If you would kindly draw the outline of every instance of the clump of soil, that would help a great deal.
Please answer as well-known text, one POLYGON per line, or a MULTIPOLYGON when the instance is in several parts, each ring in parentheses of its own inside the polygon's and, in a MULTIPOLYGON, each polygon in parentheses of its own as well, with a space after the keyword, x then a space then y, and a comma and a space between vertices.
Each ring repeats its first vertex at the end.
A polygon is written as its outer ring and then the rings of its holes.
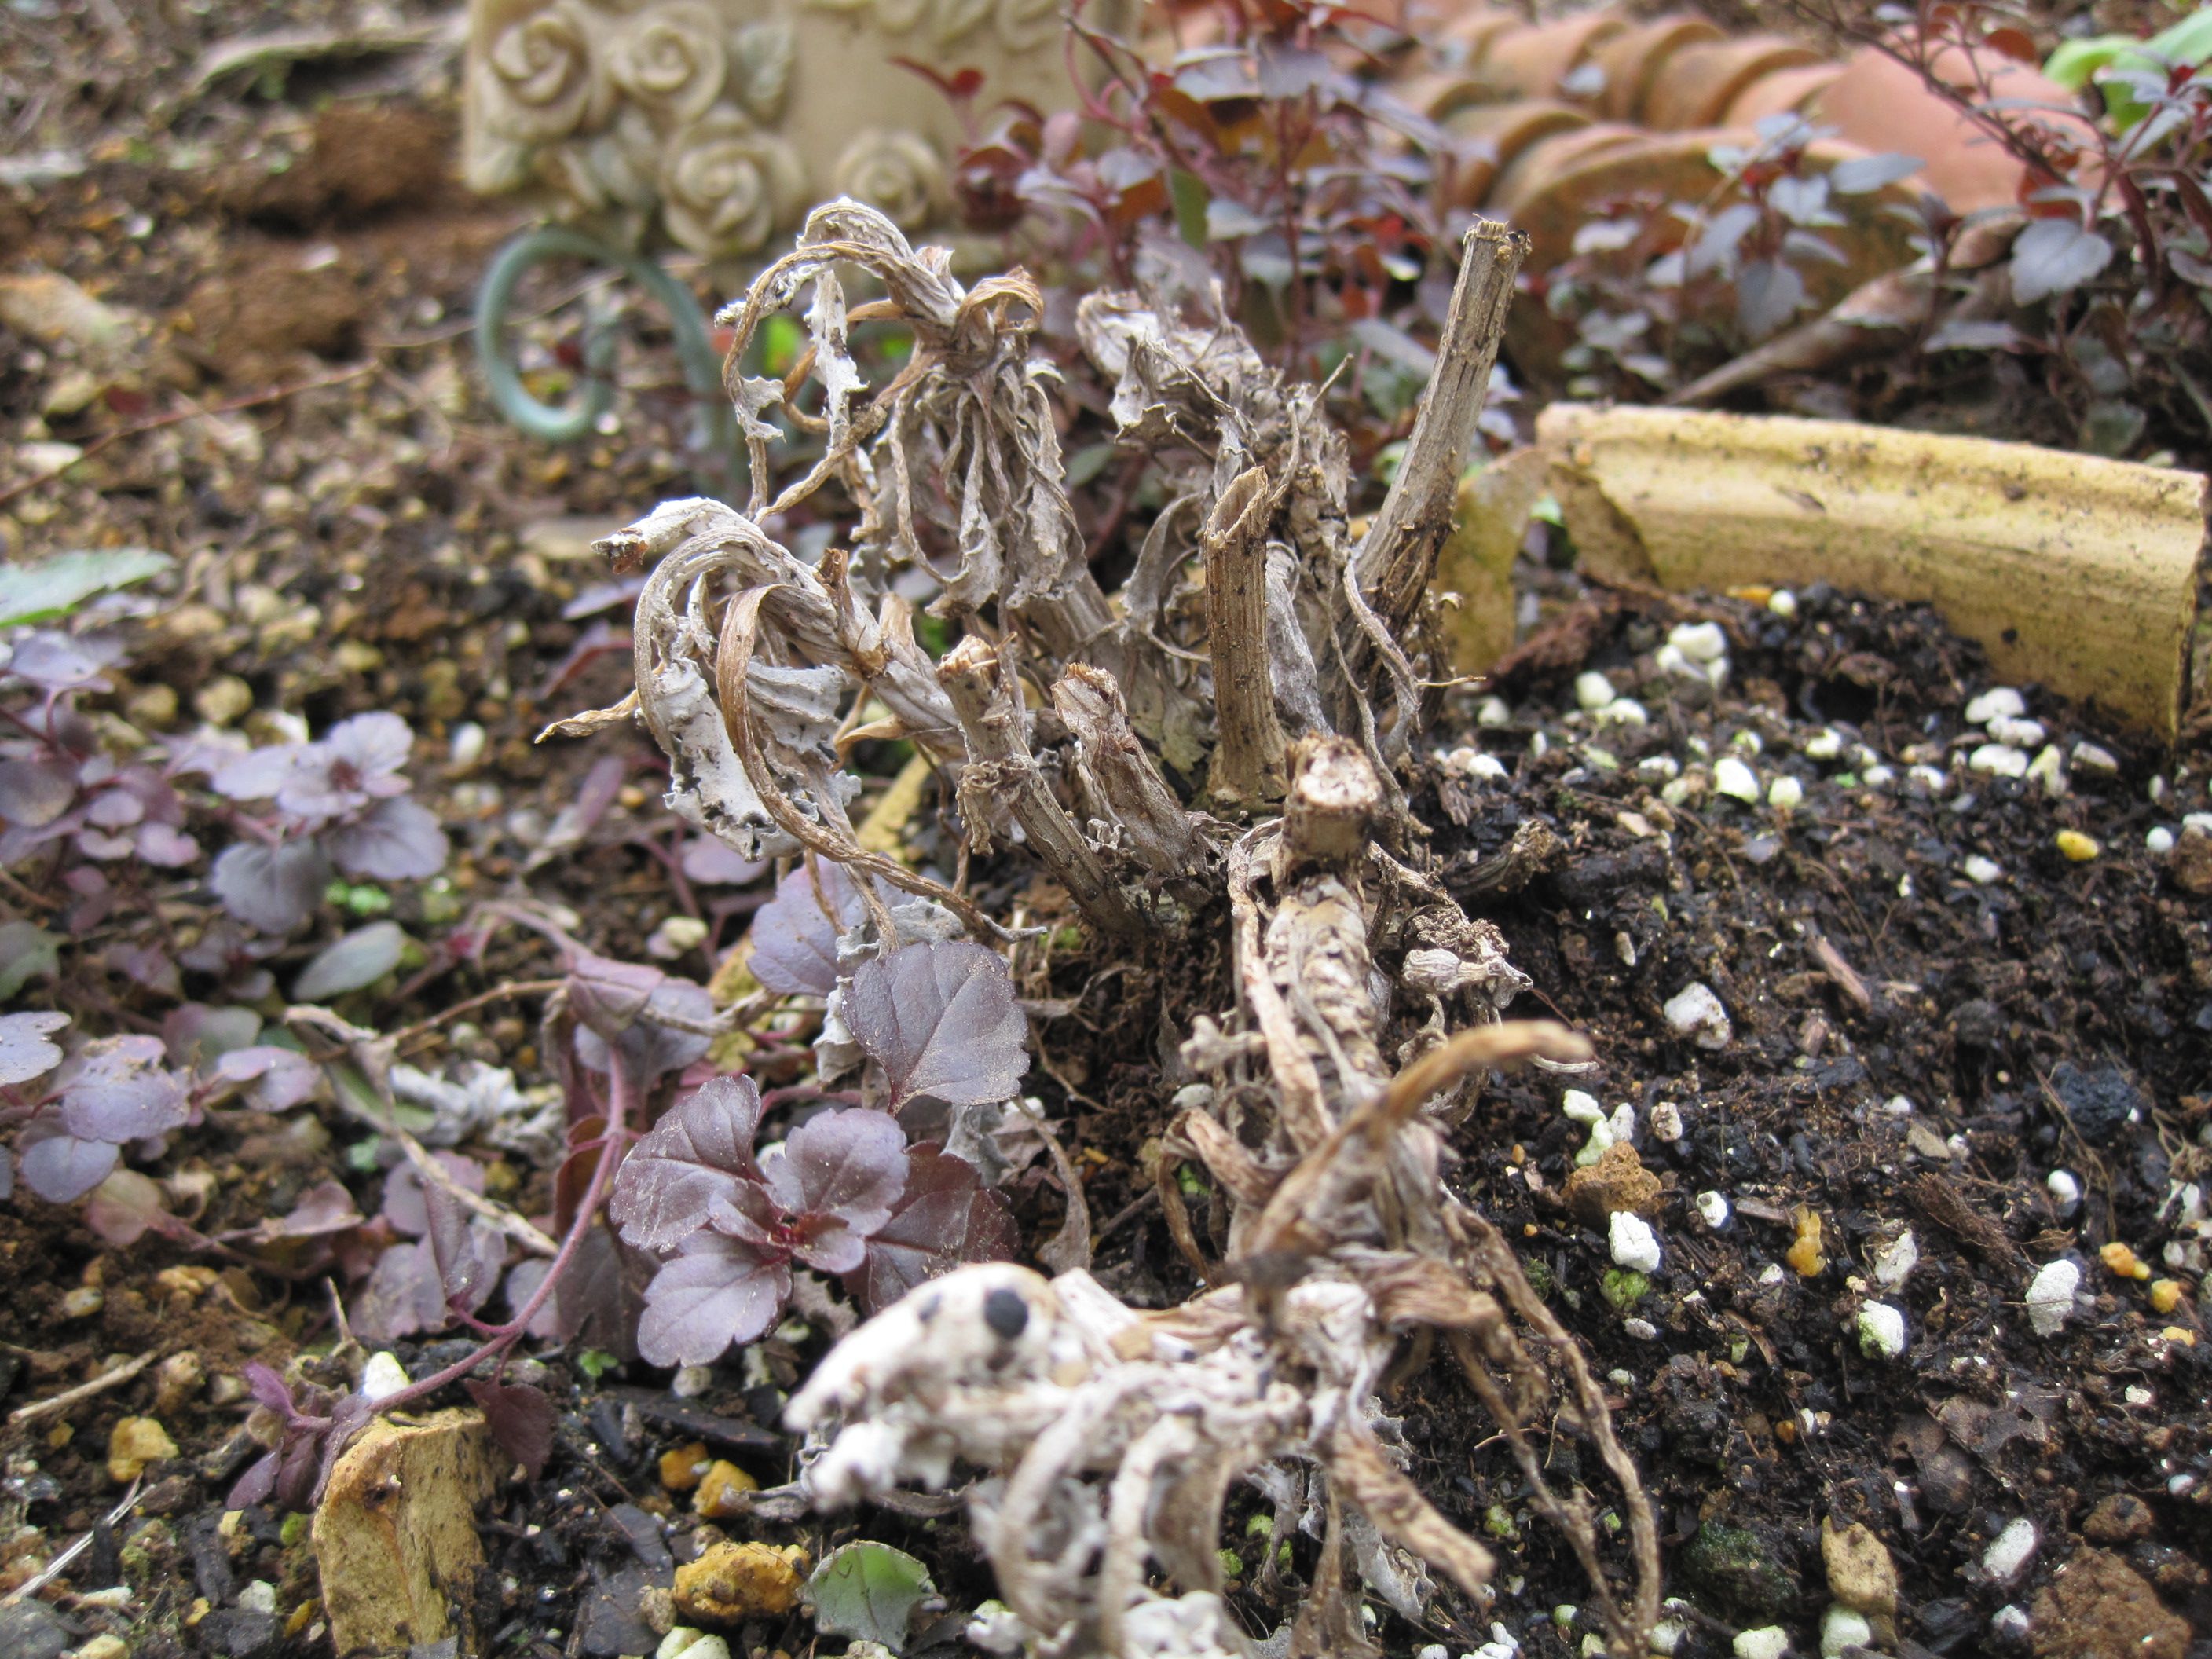
POLYGON ((419 209, 451 190, 455 137, 448 122, 417 106, 385 102, 338 102, 318 112, 301 152, 273 167, 266 159, 240 164, 218 185, 218 200, 227 214, 266 228, 301 231, 336 225, 351 226, 401 206, 419 209))

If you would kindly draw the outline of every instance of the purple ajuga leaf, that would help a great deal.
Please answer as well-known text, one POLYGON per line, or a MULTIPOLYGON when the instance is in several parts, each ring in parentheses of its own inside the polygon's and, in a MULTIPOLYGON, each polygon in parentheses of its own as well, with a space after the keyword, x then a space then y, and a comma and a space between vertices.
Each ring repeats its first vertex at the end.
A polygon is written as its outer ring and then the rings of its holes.
POLYGON ((472 1313, 483 1304, 495 1286, 505 1263, 504 1236, 491 1223, 477 1218, 443 1188, 433 1186, 423 1188, 428 1224, 424 1241, 435 1265, 447 1305, 472 1313))
MULTIPOLYGON (((507 1274, 504 1288, 505 1298, 511 1315, 519 1319, 550 1270, 551 1262, 544 1258, 531 1257, 518 1262, 507 1274)), ((571 1339, 576 1333, 563 1327, 558 1285, 555 1291, 534 1312, 526 1328, 528 1334, 548 1340, 564 1341, 571 1339)), ((564 1281, 574 1273, 574 1260, 568 1273, 564 1273, 564 1281)))
POLYGON ((647 1291, 638 1331, 638 1352, 651 1364, 665 1366, 708 1364, 733 1344, 753 1340, 769 1329, 791 1292, 789 1266, 746 1241, 711 1231, 687 1236, 678 1255, 660 1267, 647 1291))
POLYGON ((58 761, 11 760, 0 763, 0 819, 29 829, 43 828, 58 819, 76 799, 77 783, 76 769, 58 761))
MULTIPOLYGON (((396 1165, 386 1176, 381 1212, 398 1232, 419 1237, 428 1231, 431 1222, 420 1175, 410 1162, 396 1165)), ((484 1194, 486 1176, 483 1166, 461 1153, 441 1151, 430 1155, 456 1185, 477 1196, 484 1194)))
POLYGON ((651 1270, 644 1256, 624 1249, 609 1227, 595 1223, 582 1234, 568 1267, 559 1280, 553 1297, 561 1338, 617 1355, 626 1362, 637 1357, 636 1333, 642 1310, 642 1296, 651 1270))
POLYGON ((370 923, 347 933, 317 954, 302 969, 292 989, 295 1001, 312 1003, 365 988, 374 984, 398 966, 406 949, 407 939, 397 923, 387 921, 370 923))
POLYGON ((136 832, 137 854, 144 862, 160 868, 182 868, 198 861, 203 850, 196 838, 164 822, 150 821, 141 824, 136 832))
POLYGON ((400 773, 412 750, 413 735, 406 722, 393 714, 379 711, 350 717, 299 752, 276 793, 278 807, 301 818, 322 822, 360 811, 375 801, 403 794, 409 786, 400 773))
POLYGON ((509 1385, 485 1379, 465 1379, 464 1386, 483 1412, 489 1430, 498 1446, 514 1462, 522 1466, 527 1480, 538 1479, 552 1449, 556 1417, 554 1403, 541 1389, 526 1385, 509 1385))
POLYGON ((422 879, 437 873, 446 865, 450 846, 435 815, 417 802, 405 799, 384 799, 356 823, 335 828, 324 836, 333 860, 349 874, 380 881, 422 879))
POLYGON ((390 1342, 420 1332, 441 1330, 449 1322, 443 1285, 435 1258, 426 1243, 410 1240, 388 1247, 379 1257, 368 1282, 355 1298, 350 1311, 353 1328, 362 1336, 372 1342, 390 1342))
POLYGON ((264 1242, 325 1236, 362 1224, 363 1220, 345 1186, 334 1180, 325 1180, 303 1192, 289 1215, 264 1219, 256 1230, 255 1237, 264 1242))
POLYGON ((1001 1195, 983 1187, 978 1172, 964 1161, 926 1143, 911 1149, 905 1189, 899 1207, 868 1242, 864 1269, 847 1275, 846 1286, 872 1314, 889 1305, 915 1285, 963 1263, 1012 1259, 1018 1243, 1018 1232, 1001 1195))
POLYGON ((204 1067, 213 1066, 222 1054, 254 1045, 263 1026, 260 1016, 249 1007, 188 1003, 173 1011, 163 1019, 162 1034, 167 1055, 173 1066, 204 1067))
POLYGON ((242 1510, 267 1502, 274 1492, 283 1461, 281 1449, 266 1454, 253 1462, 234 1483, 226 1499, 226 1508, 231 1510, 242 1510))
MULTIPOLYGON (((694 981, 664 975, 634 1021, 619 1032, 612 1042, 635 1081, 647 1085, 666 1073, 680 1072, 707 1053, 712 1039, 698 1031, 657 1023, 657 1015, 682 1020, 686 1027, 709 1024, 716 1012, 711 996, 694 981)), ((586 1029, 576 1033, 576 1056, 590 1070, 605 1073, 610 1065, 608 1043, 593 1030, 586 1029)))
POLYGON ((836 940, 840 934, 858 925, 866 912, 860 889, 841 866, 824 861, 811 861, 787 875, 779 884, 776 893, 756 915, 750 930, 752 951, 747 964, 762 987, 777 993, 826 996, 838 983, 836 940))
POLYGON ((792 1218, 792 1251, 800 1261, 823 1273, 846 1273, 860 1267, 866 1251, 866 1239, 890 1218, 906 1184, 908 1160, 903 1132, 888 1115, 866 1109, 820 1112, 793 1131, 781 1148, 761 1159, 766 1186, 785 1215, 792 1218))
POLYGON ((110 945, 101 955, 102 963, 110 971, 120 974, 139 986, 160 994, 172 998, 182 995, 181 975, 175 961, 158 945, 124 941, 110 945))
POLYGON ((227 753, 210 744, 178 750, 173 763, 179 771, 205 772, 215 793, 234 801, 273 799, 283 787, 307 745, 291 744, 272 745, 240 752, 227 753))
POLYGON ((88 1228, 112 1248, 124 1249, 137 1242, 147 1231, 167 1220, 170 1213, 160 1188, 147 1176, 124 1168, 112 1171, 92 1193, 83 1215, 88 1228))
POLYGON ((190 1101, 183 1080, 165 1068, 163 1043, 158 1037, 134 1035, 97 1039, 83 1047, 57 1075, 54 1084, 61 1099, 63 1121, 70 1133, 83 1139, 120 1143, 155 1137, 182 1126, 191 1116, 190 1101))
POLYGON ((653 994, 668 977, 657 968, 579 951, 569 964, 566 990, 570 1010, 585 1029, 605 1042, 615 1039, 642 1016, 653 994))
POLYGON ((275 847, 252 842, 233 845, 216 858, 210 875, 213 890, 231 915, 263 933, 281 935, 296 931, 311 918, 331 878, 331 865, 319 847, 311 841, 295 841, 275 847))
POLYGON ((273 1113, 287 1110, 313 1096, 322 1075, 314 1063, 299 1051, 273 1045, 255 1045, 223 1054, 216 1064, 217 1076, 246 1085, 246 1097, 258 1109, 273 1113))
POLYGON ((951 1106, 990 1103, 1012 1097, 1029 1065, 1025 1020, 1015 1003, 1011 979, 1000 957, 975 943, 910 945, 859 967, 845 999, 845 1018, 861 1049, 883 1068, 890 1086, 890 1105, 895 1111, 915 1098, 928 1097, 951 1106))
POLYGON ((248 1362, 241 1370, 241 1379, 256 1401, 289 1421, 299 1414, 289 1385, 276 1370, 261 1362, 248 1362))
POLYGON ((127 788, 107 787, 97 792, 88 803, 85 815, 87 822, 102 830, 118 830, 138 824, 145 817, 145 803, 127 788))
POLYGON ((61 1063, 63 1052, 47 1038, 70 1024, 70 1016, 57 1012, 28 1012, 0 1016, 0 1085, 14 1085, 37 1078, 61 1063))
POLYGON ((762 1174, 751 1151, 763 1110, 758 1091, 750 1077, 716 1077, 672 1107, 627 1155, 616 1175, 609 1212, 624 1241, 638 1249, 665 1250, 703 1227, 756 1237, 761 1226, 762 1174))
POLYGON ((765 861, 744 859, 726 845, 710 836, 701 835, 687 838, 679 862, 684 877, 700 885, 745 885, 760 877, 769 866, 765 861))
POLYGON ((121 655, 119 643, 95 636, 76 640, 59 633, 39 629, 17 639, 5 671, 50 692, 85 689, 106 690, 109 684, 101 678, 101 672, 121 655))
POLYGON ((110 1141, 82 1139, 71 1134, 52 1119, 40 1119, 25 1128, 16 1148, 23 1182, 40 1198, 57 1204, 72 1202, 96 1187, 116 1167, 119 1158, 118 1147, 110 1141))

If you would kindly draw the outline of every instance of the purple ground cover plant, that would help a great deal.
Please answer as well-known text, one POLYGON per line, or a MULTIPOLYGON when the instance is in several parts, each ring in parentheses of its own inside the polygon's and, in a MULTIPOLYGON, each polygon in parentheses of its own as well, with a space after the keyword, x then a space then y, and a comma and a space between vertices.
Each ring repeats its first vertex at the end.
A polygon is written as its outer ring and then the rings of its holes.
POLYGON ((683 1100, 633 1150, 616 1180, 611 1212, 626 1243, 665 1257, 647 1291, 638 1346, 647 1361, 667 1365, 703 1364, 769 1330, 793 1294, 793 1265, 843 1278, 870 1311, 956 1263, 1010 1255, 1014 1235, 1002 1200, 983 1189, 974 1169, 930 1144, 908 1151, 903 1132, 888 1114, 866 1109, 825 1109, 797 1126, 782 1144, 755 1156, 763 1103, 750 1077, 716 1078, 683 1100))

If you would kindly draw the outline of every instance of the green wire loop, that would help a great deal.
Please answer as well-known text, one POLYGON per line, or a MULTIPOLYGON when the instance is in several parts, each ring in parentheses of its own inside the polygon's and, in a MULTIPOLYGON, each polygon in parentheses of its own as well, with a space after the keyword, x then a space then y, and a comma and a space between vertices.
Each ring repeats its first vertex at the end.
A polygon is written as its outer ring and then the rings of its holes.
POLYGON ((567 407, 542 402, 524 386, 516 364, 503 348, 515 289, 527 271, 554 258, 574 258, 615 269, 659 301, 668 315, 687 386, 697 404, 691 442, 710 487, 726 491, 738 486, 738 453, 734 421, 722 380, 720 359, 714 350, 707 317, 689 289, 650 258, 632 253, 574 228, 542 225, 509 240, 495 258, 480 288, 474 320, 474 347, 495 406, 503 417, 525 434, 544 443, 569 443, 590 433, 613 404, 615 337, 608 316, 595 313, 585 324, 583 376, 580 395, 567 407))

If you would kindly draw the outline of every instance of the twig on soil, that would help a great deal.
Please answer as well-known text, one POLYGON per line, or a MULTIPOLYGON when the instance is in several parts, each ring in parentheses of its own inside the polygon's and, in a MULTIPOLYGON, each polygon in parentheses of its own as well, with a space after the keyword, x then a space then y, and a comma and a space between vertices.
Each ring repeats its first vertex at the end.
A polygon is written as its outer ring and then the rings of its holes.
POLYGON ((93 438, 67 463, 0 489, 0 507, 59 479, 71 468, 118 443, 196 419, 240 411, 347 383, 374 372, 380 365, 373 359, 311 380, 243 396, 211 405, 198 405, 147 418, 93 438))
POLYGON ((558 1243, 512 1209, 460 1186, 419 1140, 399 1123, 389 1080, 390 1057, 397 1042, 350 1024, 326 1010, 312 1005, 298 1005, 285 1010, 287 1023, 310 1024, 341 1038, 351 1051, 363 1079, 375 1092, 383 1109, 376 1113, 358 1103, 345 1086, 333 1086, 332 1093, 343 1109, 397 1143, 425 1184, 435 1187, 460 1206, 495 1225, 531 1255, 549 1258, 558 1255, 558 1243))
MULTIPOLYGON (((87 1531, 52 1559, 42 1570, 9 1593, 7 1601, 27 1601, 35 1598, 39 1591, 58 1577, 94 1542, 99 1533, 97 1528, 87 1531)), ((135 1476, 123 1497, 103 1519, 102 1525, 110 1528, 119 1523, 137 1503, 144 1476, 135 1476)))
POLYGON ((157 1349, 144 1352, 55 1396, 21 1407, 11 1413, 8 1420, 11 1426, 18 1426, 63 1411, 87 1399, 94 1398, 137 1376, 161 1356, 163 1351, 157 1349))

